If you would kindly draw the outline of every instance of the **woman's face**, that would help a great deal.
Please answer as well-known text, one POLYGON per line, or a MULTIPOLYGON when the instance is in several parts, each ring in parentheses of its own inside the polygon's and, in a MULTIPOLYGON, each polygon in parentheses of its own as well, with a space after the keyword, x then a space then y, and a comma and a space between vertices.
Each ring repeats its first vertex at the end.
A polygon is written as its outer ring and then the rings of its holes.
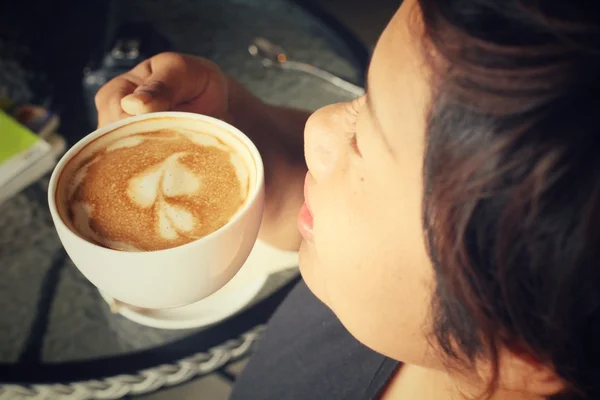
POLYGON ((309 171, 306 182, 306 203, 311 215, 302 212, 298 221, 305 238, 300 249, 300 266, 303 277, 313 292, 332 309, 349 331, 360 341, 379 352, 407 363, 434 366, 438 363, 428 344, 430 306, 434 280, 431 263, 427 255, 422 228, 421 202, 423 193, 422 175, 427 108, 430 91, 426 66, 420 48, 420 25, 418 5, 407 0, 402 5, 379 40, 370 66, 367 95, 354 102, 328 106, 318 111, 310 118, 305 131, 305 153, 309 171))

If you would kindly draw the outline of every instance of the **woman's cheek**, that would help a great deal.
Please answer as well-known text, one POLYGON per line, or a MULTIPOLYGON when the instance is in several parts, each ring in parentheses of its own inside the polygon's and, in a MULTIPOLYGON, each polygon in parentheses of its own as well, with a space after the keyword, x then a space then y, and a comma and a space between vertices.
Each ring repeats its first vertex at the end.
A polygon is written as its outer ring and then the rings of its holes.
POLYGON ((343 125, 343 104, 337 104, 322 108, 314 113, 307 122, 305 129, 305 155, 308 168, 317 182, 329 178, 337 171, 344 167, 347 156, 348 144, 344 134, 339 130, 343 125))

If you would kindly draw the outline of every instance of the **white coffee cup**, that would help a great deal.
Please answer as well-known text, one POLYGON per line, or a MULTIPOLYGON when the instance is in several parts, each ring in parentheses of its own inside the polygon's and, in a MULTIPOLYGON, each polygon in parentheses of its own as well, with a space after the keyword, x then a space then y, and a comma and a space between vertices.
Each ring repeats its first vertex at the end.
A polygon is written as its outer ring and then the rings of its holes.
POLYGON ((132 117, 105 126, 84 137, 67 152, 58 163, 50 179, 48 198, 51 215, 62 244, 77 268, 97 287, 114 298, 130 305, 147 308, 169 308, 191 304, 214 293, 231 280, 247 259, 257 238, 264 206, 264 172, 260 154, 251 140, 236 128, 222 121, 203 115, 179 112, 159 112, 132 117), (246 163, 250 174, 250 183, 246 200, 242 206, 226 225, 204 237, 180 246, 163 250, 136 252, 119 251, 100 246, 83 238, 62 215, 67 215, 63 208, 59 213, 59 207, 66 207, 65 201, 57 201, 57 192, 61 175, 68 162, 86 146, 103 135, 125 126, 134 131, 139 124, 141 131, 148 131, 148 127, 160 129, 177 126, 177 121, 183 121, 189 126, 193 123, 193 129, 216 136, 233 147, 246 163))

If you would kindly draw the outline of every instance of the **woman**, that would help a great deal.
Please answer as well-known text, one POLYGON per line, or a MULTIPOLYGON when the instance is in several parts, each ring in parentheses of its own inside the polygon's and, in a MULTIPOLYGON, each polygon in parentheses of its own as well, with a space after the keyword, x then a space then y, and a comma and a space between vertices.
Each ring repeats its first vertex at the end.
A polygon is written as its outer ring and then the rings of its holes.
POLYGON ((253 138, 264 156, 267 173, 267 205, 260 237, 282 248, 300 249, 300 268, 304 281, 317 302, 302 283, 273 318, 268 333, 235 389, 234 398, 314 399, 353 398, 413 399, 590 399, 600 398, 600 376, 598 367, 600 327, 600 172, 598 111, 600 22, 598 11, 586 1, 544 2, 529 0, 406 0, 383 33, 370 64, 368 94, 351 103, 327 106, 309 117, 304 132, 305 165, 300 156, 303 126, 307 117, 300 112, 264 105, 206 60, 174 54, 160 54, 106 85, 96 97, 101 125, 131 114, 163 110, 179 110, 211 114, 234 123, 253 138))

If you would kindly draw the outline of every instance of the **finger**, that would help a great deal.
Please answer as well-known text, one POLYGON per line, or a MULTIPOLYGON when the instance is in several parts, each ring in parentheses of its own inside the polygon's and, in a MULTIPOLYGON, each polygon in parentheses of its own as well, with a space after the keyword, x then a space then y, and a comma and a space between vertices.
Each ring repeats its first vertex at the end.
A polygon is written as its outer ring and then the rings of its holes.
POLYGON ((214 86, 214 80, 222 79, 218 69, 214 64, 201 58, 173 53, 162 53, 150 59, 148 64, 149 76, 129 95, 122 99, 121 104, 122 109, 128 113, 136 115, 142 113, 171 110, 182 105, 188 104, 203 94, 209 86, 214 86))
POLYGON ((166 87, 165 83, 155 76, 151 76, 148 80, 134 90, 133 93, 123 97, 120 103, 120 107, 129 114, 133 115, 137 115, 150 112, 167 111, 172 108, 172 96, 168 87, 166 87))
POLYGON ((111 80, 100 89, 96 95, 95 102, 98 113, 98 125, 103 126, 108 123, 116 121, 130 115, 126 114, 121 106, 121 99, 126 96, 134 92, 137 86, 135 77, 128 74, 124 74, 111 80))

